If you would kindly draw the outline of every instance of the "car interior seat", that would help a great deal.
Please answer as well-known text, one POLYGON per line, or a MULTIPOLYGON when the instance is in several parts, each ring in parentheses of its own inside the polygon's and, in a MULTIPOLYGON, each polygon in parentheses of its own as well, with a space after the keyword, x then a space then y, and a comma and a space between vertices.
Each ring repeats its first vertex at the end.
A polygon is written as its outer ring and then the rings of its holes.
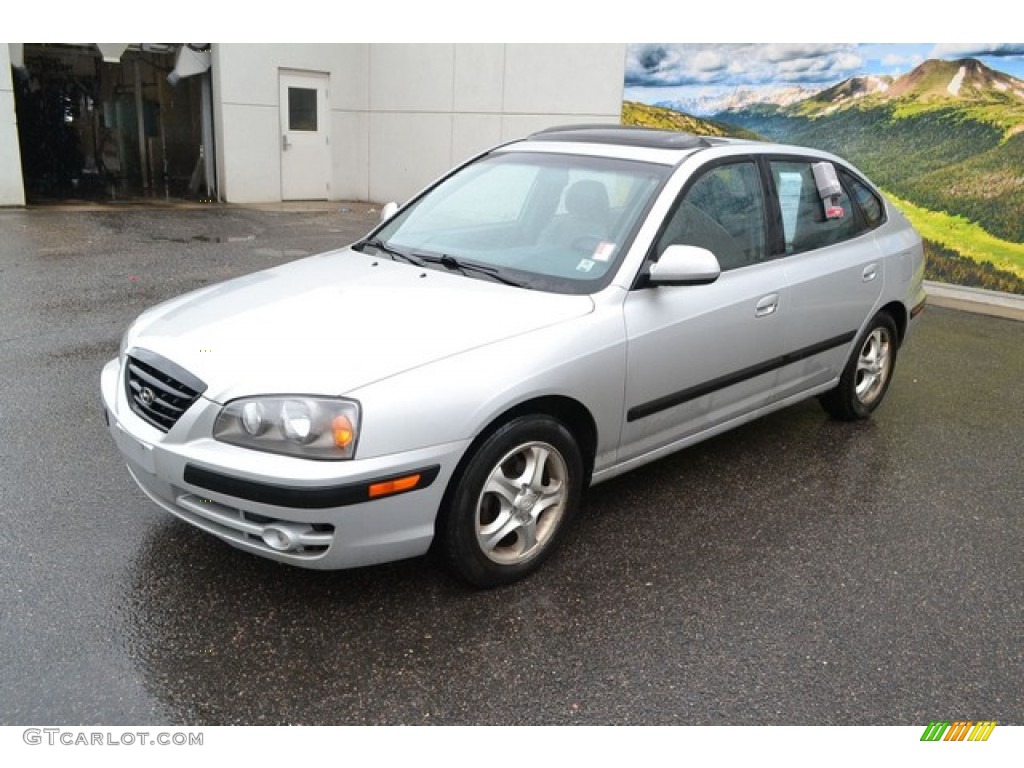
MULTIPOLYGON (((599 241, 605 239, 608 235, 610 212, 610 204, 606 186, 597 180, 585 180, 576 181, 566 190, 564 202, 566 212, 554 220, 547 229, 543 238, 546 243, 569 248, 576 241, 583 238, 599 241)), ((596 242, 588 243, 592 248, 596 242)))

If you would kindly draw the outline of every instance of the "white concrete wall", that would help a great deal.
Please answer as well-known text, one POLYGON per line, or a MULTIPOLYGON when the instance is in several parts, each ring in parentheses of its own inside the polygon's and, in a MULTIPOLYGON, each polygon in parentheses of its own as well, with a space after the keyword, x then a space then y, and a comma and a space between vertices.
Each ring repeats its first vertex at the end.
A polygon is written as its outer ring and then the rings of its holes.
POLYGON ((0 42, 0 206, 23 206, 25 201, 16 118, 15 103, 8 44, 0 42))
POLYGON ((626 45, 480 44, 417 44, 246 45, 220 44, 214 46, 213 79, 221 189, 230 203, 280 200, 280 133, 278 125, 278 72, 280 68, 328 72, 330 81, 332 167, 331 198, 381 201, 406 199, 455 164, 492 145, 554 124, 620 121, 626 45))
POLYGON ((451 167, 488 147, 553 125, 586 122, 620 122, 624 73, 625 45, 498 44, 400 45, 375 44, 370 46, 370 170, 368 200, 404 200, 451 167))
POLYGON ((216 44, 213 48, 212 69, 218 172, 222 196, 229 202, 261 202, 281 200, 279 72, 282 68, 328 73, 329 77, 330 136, 332 151, 331 199, 364 199, 367 186, 367 46, 361 44, 216 44))

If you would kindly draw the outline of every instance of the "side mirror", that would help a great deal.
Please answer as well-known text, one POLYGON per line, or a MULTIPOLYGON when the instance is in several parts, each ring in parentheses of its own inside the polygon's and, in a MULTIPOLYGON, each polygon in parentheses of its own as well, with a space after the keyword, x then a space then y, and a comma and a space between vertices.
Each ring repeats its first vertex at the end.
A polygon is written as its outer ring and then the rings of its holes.
POLYGON ((387 221, 395 215, 399 208, 397 202, 391 201, 382 206, 380 213, 380 222, 383 223, 387 221))
POLYGON ((715 255, 705 248, 689 245, 671 245, 664 251, 658 261, 651 265, 646 284, 654 286, 673 286, 709 284, 717 280, 721 273, 721 267, 715 255))

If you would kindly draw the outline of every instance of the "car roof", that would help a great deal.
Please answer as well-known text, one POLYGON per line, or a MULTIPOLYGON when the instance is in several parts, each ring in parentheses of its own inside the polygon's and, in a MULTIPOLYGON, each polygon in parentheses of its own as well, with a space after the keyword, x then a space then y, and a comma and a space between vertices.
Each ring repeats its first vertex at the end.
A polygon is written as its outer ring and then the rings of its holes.
POLYGON ((728 137, 710 136, 661 129, 611 124, 582 124, 551 127, 495 148, 490 152, 526 152, 535 151, 626 159, 677 166, 693 154, 709 152, 718 155, 754 154, 803 157, 838 162, 848 168, 853 168, 845 160, 830 153, 808 147, 728 137))
POLYGON ((536 132, 519 141, 506 145, 501 149, 528 150, 542 150, 638 159, 673 165, 695 152, 713 147, 756 144, 757 142, 635 126, 623 126, 605 123, 556 126, 536 132))
POLYGON ((662 149, 689 149, 704 148, 730 141, 729 140, 683 132, 635 126, 623 126, 604 124, 577 125, 557 126, 536 132, 527 137, 526 141, 553 141, 594 143, 644 147, 662 149))

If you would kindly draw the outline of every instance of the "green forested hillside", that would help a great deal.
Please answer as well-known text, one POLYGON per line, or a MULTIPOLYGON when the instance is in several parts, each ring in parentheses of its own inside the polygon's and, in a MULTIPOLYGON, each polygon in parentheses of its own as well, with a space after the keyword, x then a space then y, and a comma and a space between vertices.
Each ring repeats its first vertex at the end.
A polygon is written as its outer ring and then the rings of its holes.
POLYGON ((897 116, 898 104, 885 104, 870 108, 859 107, 836 112, 826 117, 810 118, 783 114, 777 110, 735 114, 738 123, 773 139, 833 151, 858 166, 865 174, 897 199, 925 237, 928 256, 927 277, 933 280, 1024 294, 1024 268, 1018 260, 1005 258, 1004 251, 1014 251, 1024 240, 1024 132, 1006 138, 1001 126, 968 118, 963 111, 949 105, 897 116), (972 229, 964 229, 964 219, 977 225, 972 229), (981 230, 992 237, 978 237, 981 230))
POLYGON ((789 106, 757 103, 739 111, 721 112, 708 121, 671 110, 627 102, 623 109, 623 122, 715 135, 753 136, 832 151, 853 163, 895 199, 926 238, 929 255, 928 277, 962 284, 1024 293, 1024 147, 1024 82, 992 69, 973 59, 927 61, 900 77, 854 77, 789 106))
POLYGON ((731 116, 742 126, 772 139, 836 152, 853 163, 879 185, 922 206, 972 219, 996 237, 1024 243, 1024 134, 1017 134, 1004 141, 1000 127, 968 118, 955 108, 934 109, 906 117, 896 117, 893 104, 867 109, 849 109, 819 118, 737 113, 731 116))
POLYGON ((901 185, 904 195, 923 207, 954 212, 980 224, 993 235, 1016 242, 1024 242, 1024 133, 1019 133, 997 146, 977 154, 956 165, 947 166, 916 178, 910 177, 901 185))
POLYGON ((670 130, 708 136, 717 136, 750 139, 760 139, 757 134, 738 126, 711 120, 701 119, 685 113, 665 108, 628 101, 624 101, 622 109, 622 124, 670 130))
POLYGON ((899 78, 851 78, 787 108, 757 108, 717 115, 718 122, 729 121, 773 139, 830 150, 853 162, 882 187, 920 207, 968 219, 999 239, 1024 243, 1024 83, 972 59, 949 61, 929 60, 899 78))

